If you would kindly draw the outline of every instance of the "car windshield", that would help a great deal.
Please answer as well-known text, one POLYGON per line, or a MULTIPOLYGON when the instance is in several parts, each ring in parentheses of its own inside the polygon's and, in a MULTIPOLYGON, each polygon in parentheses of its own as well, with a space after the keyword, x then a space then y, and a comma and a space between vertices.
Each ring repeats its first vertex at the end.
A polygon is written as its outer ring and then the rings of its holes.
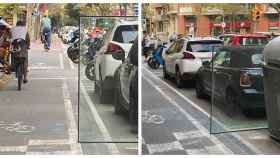
POLYGON ((137 36, 138 30, 138 26, 136 25, 123 25, 119 26, 116 30, 113 38, 113 42, 114 41, 122 43, 129 43, 133 41, 134 41, 137 36))
POLYGON ((259 38, 257 37, 244 37, 240 39, 240 45, 264 45, 268 43, 268 39, 264 37, 259 38))
POLYGON ((188 50, 194 52, 210 52, 214 51, 214 52, 223 45, 221 41, 196 41, 194 42, 189 42, 188 46, 187 47, 188 50))

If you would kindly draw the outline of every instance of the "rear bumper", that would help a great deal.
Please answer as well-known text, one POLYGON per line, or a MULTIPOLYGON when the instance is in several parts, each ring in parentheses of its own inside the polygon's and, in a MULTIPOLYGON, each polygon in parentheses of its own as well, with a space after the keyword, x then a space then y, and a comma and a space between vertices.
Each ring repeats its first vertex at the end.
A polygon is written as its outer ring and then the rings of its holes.
POLYGON ((258 91, 254 89, 243 89, 242 92, 240 99, 240 104, 242 109, 249 110, 259 110, 264 111, 265 109, 265 103, 264 96, 264 92, 258 91))

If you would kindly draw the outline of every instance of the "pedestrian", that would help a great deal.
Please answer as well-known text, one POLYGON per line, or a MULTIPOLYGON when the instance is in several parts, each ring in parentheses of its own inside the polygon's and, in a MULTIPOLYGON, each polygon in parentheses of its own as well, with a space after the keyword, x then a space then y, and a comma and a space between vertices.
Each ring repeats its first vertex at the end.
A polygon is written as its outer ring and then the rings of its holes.
POLYGON ((45 11, 44 15, 41 22, 41 30, 42 36, 44 36, 47 43, 47 50, 49 50, 51 45, 51 20, 48 16, 48 11, 45 11))
POLYGON ((30 49, 30 39, 29 34, 25 25, 25 22, 21 21, 18 21, 15 27, 11 28, 11 35, 12 47, 19 46, 21 49, 20 56, 24 58, 25 60, 24 59, 23 77, 23 83, 27 83, 28 81, 27 77, 28 65, 28 49, 30 49))
POLYGON ((145 31, 143 31, 143 36, 144 34, 142 42, 143 51, 143 54, 145 58, 145 62, 147 60, 148 54, 150 47, 150 38, 147 32, 145 31))
POLYGON ((174 32, 170 35, 169 39, 170 43, 174 42, 177 38, 177 34, 174 32))

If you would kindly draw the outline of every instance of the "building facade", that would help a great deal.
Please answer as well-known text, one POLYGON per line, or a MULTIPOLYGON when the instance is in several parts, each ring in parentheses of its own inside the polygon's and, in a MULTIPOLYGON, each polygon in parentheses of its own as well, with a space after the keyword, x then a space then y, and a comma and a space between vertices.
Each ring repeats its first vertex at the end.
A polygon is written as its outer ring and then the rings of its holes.
POLYGON ((148 8, 150 12, 150 16, 144 17, 145 23, 145 28, 147 32, 155 34, 164 39, 166 39, 170 34, 174 32, 178 34, 182 34, 196 36, 216 36, 223 33, 235 32, 242 33, 265 32, 280 32, 279 26, 280 20, 279 14, 272 8, 263 3, 264 11, 261 15, 259 20, 255 21, 252 21, 250 5, 246 6, 244 10, 237 13, 235 13, 234 21, 231 14, 225 13, 222 9, 208 8, 204 8, 202 4, 151 4, 148 8))

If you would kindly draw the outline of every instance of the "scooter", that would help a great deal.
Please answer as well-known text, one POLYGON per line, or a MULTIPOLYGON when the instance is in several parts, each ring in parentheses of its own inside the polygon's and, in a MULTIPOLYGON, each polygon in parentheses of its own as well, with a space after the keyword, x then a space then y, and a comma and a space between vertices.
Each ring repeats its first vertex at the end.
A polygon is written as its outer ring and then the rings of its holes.
POLYGON ((149 66, 153 69, 157 69, 161 66, 159 65, 164 65, 165 62, 164 61, 162 57, 162 53, 164 48, 166 48, 166 43, 162 43, 164 44, 159 45, 152 54, 152 56, 148 57, 148 58, 147 62, 149 66))
POLYGON ((79 62, 79 39, 77 38, 75 42, 69 47, 68 46, 67 53, 68 57, 70 58, 73 63, 78 64, 79 62))

